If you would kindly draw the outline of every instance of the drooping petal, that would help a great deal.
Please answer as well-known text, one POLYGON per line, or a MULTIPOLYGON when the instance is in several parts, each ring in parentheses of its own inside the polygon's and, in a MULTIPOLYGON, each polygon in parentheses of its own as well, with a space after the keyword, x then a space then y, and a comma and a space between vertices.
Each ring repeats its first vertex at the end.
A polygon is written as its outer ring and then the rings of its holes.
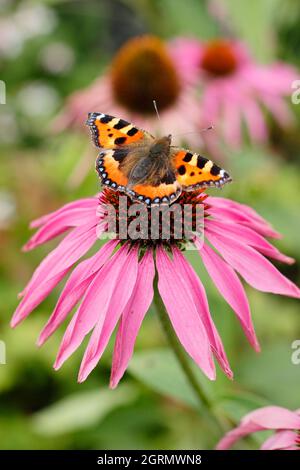
POLYGON ((85 337, 97 323, 99 324, 104 322, 111 300, 119 283, 123 283, 126 276, 127 265, 131 259, 128 255, 128 245, 123 245, 104 265, 99 271, 90 284, 88 288, 81 304, 76 313, 73 317, 67 328, 60 346, 54 367, 58 369, 65 361, 79 346, 85 337))
POLYGON ((279 97, 274 95, 262 93, 260 96, 260 99, 265 106, 270 112, 273 117, 283 128, 287 128, 292 126, 294 122, 293 116, 287 102, 280 96, 279 97))
POLYGON ((136 283, 132 293, 131 297, 122 314, 116 338, 113 356, 110 384, 111 388, 116 388, 125 371, 132 355, 136 338, 145 315, 152 302, 153 296, 153 283, 155 272, 152 250, 148 250, 143 257, 142 261, 139 263, 136 283))
POLYGON ((187 352, 204 372, 211 380, 215 380, 215 368, 211 353, 211 349, 205 328, 197 311, 191 293, 186 290, 186 285, 183 280, 184 273, 180 272, 180 268, 172 259, 172 262, 162 247, 158 247, 156 257, 156 264, 159 276, 158 287, 161 296, 165 305, 173 327, 181 343, 187 352))
POLYGON ((183 279, 186 284, 186 291, 191 293, 195 305, 202 322, 205 327, 211 346, 221 367, 230 379, 234 376, 231 370, 223 345, 220 337, 214 324, 210 314, 208 302, 204 287, 196 273, 194 271, 192 267, 186 260, 178 248, 174 248, 173 253, 174 261, 182 274, 184 273, 183 279))
POLYGON ((62 280, 67 274, 71 268, 71 266, 66 269, 61 271, 57 274, 53 276, 48 280, 40 285, 39 288, 29 292, 22 300, 15 311, 10 323, 12 328, 16 327, 19 323, 25 319, 51 292, 62 280))
POLYGON ((94 256, 82 262, 74 269, 65 286, 60 296, 53 312, 42 331, 38 340, 38 345, 41 346, 53 333, 61 324, 65 319, 66 317, 83 296, 91 282, 105 262, 109 259, 118 242, 117 240, 111 240, 104 245, 94 256))
MULTIPOLYGON (((296 435, 295 431, 287 430, 283 430, 285 431, 279 431, 275 433, 275 434, 271 436, 262 444, 261 449, 262 450, 278 450, 289 449, 296 446, 296 435)), ((296 448, 299 450, 299 447, 296 448)))
POLYGON ((265 428, 252 422, 248 422, 243 424, 242 424, 236 428, 229 432, 225 434, 225 435, 219 442, 216 447, 216 450, 225 450, 231 448, 234 443, 245 436, 258 431, 264 430, 265 428))
POLYGON ((47 296, 53 289, 63 278, 75 263, 89 250, 96 240, 96 235, 94 227, 88 230, 84 227, 78 227, 63 240, 43 261, 36 270, 31 280, 23 292, 24 297, 18 306, 11 321, 11 326, 14 327, 31 313, 47 296))
POLYGON ((90 207, 86 208, 81 207, 63 211, 52 217, 45 223, 41 227, 30 239, 23 247, 23 251, 29 251, 41 245, 63 233, 70 228, 73 227, 85 225, 96 225, 98 221, 96 210, 97 206, 95 204, 90 207))
POLYGON ((223 119, 222 123, 224 138, 227 143, 236 149, 240 148, 242 139, 242 110, 240 104, 240 98, 237 94, 232 92, 232 90, 230 94, 224 94, 223 99, 223 119))
POLYGON ((48 254, 36 269, 33 274, 32 277, 20 295, 22 297, 48 279, 62 270, 74 264, 79 258, 85 254, 94 243, 97 238, 96 228, 93 226, 82 226, 74 229, 61 241, 57 247, 48 254))
POLYGON ((300 298, 300 289, 288 279, 284 276, 262 255, 250 246, 244 245, 238 241, 224 235, 218 236, 206 229, 206 237, 211 243, 221 254, 228 264, 229 264, 253 287, 264 292, 268 292, 300 298))
POLYGON ((249 135, 253 142, 264 142, 268 136, 268 132, 263 112, 259 105, 256 101, 254 97, 248 96, 241 94, 240 97, 240 104, 242 107, 245 120, 248 129, 249 135))
POLYGON ((279 261, 289 264, 293 264, 295 260, 283 254, 259 234, 250 228, 239 224, 226 221, 219 221, 211 219, 206 219, 206 227, 212 232, 216 234, 223 234, 251 246, 259 251, 266 256, 270 257, 279 261))
POLYGON ((200 255, 205 266, 212 280, 219 291, 226 301, 235 312, 250 343, 256 351, 259 351, 259 344, 257 339, 252 321, 250 309, 247 297, 245 291, 241 282, 234 270, 216 253, 206 244, 202 245, 196 238, 195 243, 199 250, 200 255))
POLYGON ((115 286, 112 297, 110 298, 106 314, 103 322, 101 318, 97 323, 84 354, 77 380, 82 383, 96 366, 100 359, 106 347, 112 333, 127 304, 132 296, 133 290, 136 284, 138 271, 138 250, 134 248, 128 252, 126 262, 124 265, 124 269, 120 271, 119 278, 115 286))
POLYGON ((242 418, 242 423, 253 422, 261 426, 266 429, 300 429, 300 416, 295 412, 287 409, 283 407, 275 406, 269 406, 261 408, 249 413, 242 418))
POLYGON ((281 238, 281 234, 274 230, 272 226, 259 215, 255 210, 248 206, 229 199, 209 196, 206 200, 210 207, 208 212, 218 219, 227 220, 233 222, 237 222, 248 226, 262 235, 273 238, 281 238))
POLYGON ((96 210, 99 198, 100 197, 94 196, 96 197, 86 198, 80 199, 66 204, 59 209, 38 218, 34 220, 30 223, 30 228, 37 228, 51 221, 58 216, 65 215, 73 212, 79 210, 86 210, 95 209, 96 210))
POLYGON ((247 435, 261 430, 272 429, 299 429, 300 425, 300 417, 295 413, 281 407, 273 406, 269 406, 258 409, 246 415, 241 421, 240 425, 236 428, 229 432, 221 439, 216 448, 219 450, 224 450, 229 448, 239 439, 247 435))
POLYGON ((173 59, 176 64, 178 72, 180 73, 184 81, 188 83, 195 83, 199 76, 199 67, 201 55, 201 44, 197 39, 179 37, 170 41, 168 49, 173 59))

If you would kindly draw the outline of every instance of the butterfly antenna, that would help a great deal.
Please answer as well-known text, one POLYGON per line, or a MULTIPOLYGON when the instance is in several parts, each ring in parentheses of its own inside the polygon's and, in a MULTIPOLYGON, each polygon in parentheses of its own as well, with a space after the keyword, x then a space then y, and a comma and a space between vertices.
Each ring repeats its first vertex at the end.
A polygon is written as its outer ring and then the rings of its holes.
POLYGON ((211 130, 214 130, 214 126, 212 125, 209 126, 205 128, 202 129, 201 128, 199 132, 203 132, 211 130))
POLYGON ((196 134, 204 132, 211 130, 214 130, 214 126, 212 125, 209 126, 205 128, 203 128, 197 131, 193 131, 182 133, 181 133, 174 135, 174 137, 187 135, 190 134, 196 134))
POLYGON ((153 100, 153 104, 157 117, 159 121, 161 120, 160 117, 158 110, 157 104, 156 100, 153 100))

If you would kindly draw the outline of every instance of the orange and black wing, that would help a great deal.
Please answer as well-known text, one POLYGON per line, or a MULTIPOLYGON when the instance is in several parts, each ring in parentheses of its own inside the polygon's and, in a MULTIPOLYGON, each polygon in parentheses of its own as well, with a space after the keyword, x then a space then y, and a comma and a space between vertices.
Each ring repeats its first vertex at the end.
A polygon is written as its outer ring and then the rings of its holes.
POLYGON ((127 121, 107 114, 94 112, 89 114, 86 123, 90 128, 93 141, 96 147, 109 149, 125 145, 129 145, 143 140, 144 139, 153 139, 153 136, 145 131, 140 129, 127 121))
POLYGON ((122 169, 121 163, 128 154, 128 147, 123 148, 104 150, 100 153, 96 162, 96 169, 102 181, 103 185, 117 191, 124 192, 129 195, 132 200, 144 203, 148 206, 158 204, 169 204, 177 199, 181 192, 180 186, 176 179, 176 175, 173 171, 167 172, 159 183, 160 184, 155 184, 146 181, 141 184, 137 184, 133 186, 128 186, 129 181, 127 176, 122 169))
POLYGON ((176 172, 176 178, 183 191, 191 191, 202 188, 213 186, 220 187, 231 181, 230 175, 223 169, 210 160, 196 153, 193 153, 187 150, 177 148, 172 151, 171 160, 176 172))
POLYGON ((154 205, 169 205, 177 199, 181 193, 181 189, 175 178, 173 182, 162 182, 158 185, 155 186, 151 184, 139 184, 133 187, 132 190, 128 191, 127 192, 132 199, 138 202, 142 202, 149 206, 154 205))

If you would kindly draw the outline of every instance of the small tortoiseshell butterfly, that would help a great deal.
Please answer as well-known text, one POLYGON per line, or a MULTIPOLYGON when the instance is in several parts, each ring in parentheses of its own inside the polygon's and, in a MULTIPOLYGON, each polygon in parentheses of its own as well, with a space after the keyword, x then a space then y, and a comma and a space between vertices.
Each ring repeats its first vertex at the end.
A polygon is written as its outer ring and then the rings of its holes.
POLYGON ((171 145, 171 135, 160 138, 156 138, 147 132, 122 119, 105 114, 96 112, 89 114, 87 124, 90 128, 94 144, 102 149, 96 161, 96 169, 104 185, 116 191, 120 191, 129 195, 132 200, 145 203, 146 205, 169 204, 175 201, 183 191, 192 191, 211 186, 219 187, 226 183, 231 181, 229 174, 210 160, 188 150, 171 145))

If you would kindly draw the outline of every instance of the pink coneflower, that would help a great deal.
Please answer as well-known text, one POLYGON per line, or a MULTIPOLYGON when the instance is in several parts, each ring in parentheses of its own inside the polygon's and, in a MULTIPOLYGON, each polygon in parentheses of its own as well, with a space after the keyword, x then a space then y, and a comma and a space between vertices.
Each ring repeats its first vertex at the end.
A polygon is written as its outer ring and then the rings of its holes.
POLYGON ((241 421, 239 426, 225 435, 217 445, 217 450, 224 450, 229 448, 238 440, 243 437, 258 431, 269 430, 275 431, 275 433, 264 442, 261 447, 261 450, 300 450, 300 414, 299 410, 294 412, 282 407, 272 406, 268 406, 256 410, 246 415, 241 421))
POLYGON ((286 64, 279 62, 268 65, 260 65, 255 62, 244 45, 237 41, 219 39, 204 43, 197 40, 181 38, 174 41, 171 47, 173 57, 176 62, 184 80, 197 86, 201 89, 201 97, 199 103, 201 114, 199 126, 202 127, 212 123, 219 136, 219 146, 216 145, 215 135, 208 133, 202 136, 211 150, 219 152, 223 142, 230 148, 240 148, 242 141, 242 131, 244 123, 251 139, 255 142, 265 142, 268 137, 268 132, 264 109, 264 107, 281 126, 289 126, 292 121, 291 113, 285 98, 290 96, 292 82, 297 75, 294 68, 286 64))
MULTIPOLYGON (((65 276, 71 272, 50 318, 40 335, 38 344, 42 345, 54 332, 78 304, 77 310, 70 321, 61 343, 54 367, 58 369, 80 345, 87 334, 92 333, 83 358, 78 379, 83 382, 99 361, 115 328, 117 332, 112 365, 111 386, 115 388, 124 373, 133 352, 135 340, 144 317, 153 299, 153 285, 156 271, 158 278, 158 290, 164 304, 177 337, 187 352, 210 379, 215 379, 214 355, 225 373, 232 378, 232 373, 219 335, 210 314, 208 302, 203 284, 184 256, 185 238, 177 239, 172 229, 168 239, 164 239, 160 225, 158 238, 152 239, 145 233, 138 239, 120 239, 118 228, 124 219, 119 210, 119 194, 106 189, 96 197, 83 199, 67 204, 59 210, 34 221, 31 226, 39 230, 23 248, 30 250, 67 231, 68 233, 55 249, 44 259, 21 294, 23 298, 12 319, 12 326, 16 326, 30 314, 65 276), (90 257, 76 265, 107 229, 107 203, 117 210, 116 239, 109 240, 90 257)), ((176 202, 180 207, 189 204, 192 210, 200 206, 204 209, 205 243, 197 233, 193 238, 194 248, 199 250, 199 254, 209 275, 222 296, 234 311, 248 340, 255 350, 260 350, 254 330, 247 297, 239 275, 258 290, 296 297, 300 296, 300 289, 279 272, 266 257, 291 264, 293 260, 280 253, 265 237, 278 237, 278 233, 251 208, 227 199, 208 196, 203 192, 183 193, 176 202)), ((146 216, 151 220, 151 209, 147 208, 146 216)), ((127 202, 129 210, 133 203, 128 198, 127 202)))
POLYGON ((195 116, 199 115, 198 107, 194 99, 194 94, 190 86, 182 79, 177 69, 177 65, 170 54, 168 45, 163 43, 159 38, 150 35, 136 37, 126 42, 116 54, 107 70, 86 89, 77 92, 70 96, 62 113, 56 121, 55 128, 59 130, 74 127, 82 131, 82 123, 91 109, 118 116, 127 116, 128 120, 134 122, 140 127, 148 129, 152 132, 164 135, 188 132, 188 139, 199 142, 199 132, 197 128, 195 116), (160 118, 159 123, 153 104, 153 99, 157 102, 160 118))

